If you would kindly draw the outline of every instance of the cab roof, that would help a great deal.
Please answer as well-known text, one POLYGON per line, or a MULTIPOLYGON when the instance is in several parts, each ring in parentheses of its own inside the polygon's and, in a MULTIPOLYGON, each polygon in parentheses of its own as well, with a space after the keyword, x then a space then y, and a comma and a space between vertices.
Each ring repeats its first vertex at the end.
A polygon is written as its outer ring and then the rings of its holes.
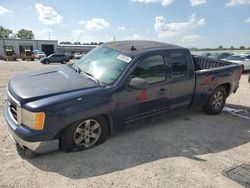
POLYGON ((185 48, 178 46, 166 43, 158 42, 154 41, 138 40, 130 40, 126 41, 119 41, 109 42, 102 45, 111 48, 127 55, 131 57, 134 57, 143 54, 147 52, 160 50, 179 49, 185 49, 185 48))

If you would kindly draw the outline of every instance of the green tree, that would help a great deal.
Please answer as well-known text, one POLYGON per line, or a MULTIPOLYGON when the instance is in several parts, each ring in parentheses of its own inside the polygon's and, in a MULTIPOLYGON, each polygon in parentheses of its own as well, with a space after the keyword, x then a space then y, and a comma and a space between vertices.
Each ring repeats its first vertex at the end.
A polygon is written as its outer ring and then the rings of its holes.
POLYGON ((218 48, 218 50, 223 50, 224 48, 221 44, 218 48))
POLYGON ((71 45, 72 43, 68 41, 63 41, 58 44, 66 44, 71 45))
POLYGON ((30 30, 22 29, 17 32, 17 37, 20 39, 34 39, 34 35, 32 31, 30 30))
POLYGON ((240 46, 239 49, 241 50, 245 50, 245 47, 244 46, 240 46))
POLYGON ((232 45, 230 48, 230 50, 234 50, 235 49, 232 45))
POLYGON ((8 37, 12 34, 12 30, 5 28, 1 26, 0 27, 0 38, 10 38, 8 37))
POLYGON ((75 42, 72 44, 77 45, 81 45, 81 43, 79 42, 75 42))

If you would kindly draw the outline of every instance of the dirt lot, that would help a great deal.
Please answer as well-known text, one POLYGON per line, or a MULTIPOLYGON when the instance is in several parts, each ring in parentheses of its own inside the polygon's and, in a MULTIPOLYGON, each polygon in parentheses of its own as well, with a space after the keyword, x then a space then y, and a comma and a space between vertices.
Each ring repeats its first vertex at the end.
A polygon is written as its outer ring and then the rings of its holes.
MULTIPOLYGON (((65 153, 61 151, 39 156, 32 159, 25 158, 19 150, 19 153, 7 133, 6 125, 2 112, 3 101, 0 106, 0 187, 118 187, 228 187, 241 187, 240 185, 224 176, 222 171, 236 165, 244 163, 250 164, 250 102, 249 98, 250 94, 250 86, 247 82, 248 72, 242 76, 240 87, 237 94, 231 96, 227 101, 228 111, 216 116, 210 116, 206 115, 200 110, 194 110, 183 113, 176 114, 168 118, 163 117, 157 120, 155 119, 142 125, 135 127, 111 137, 103 144, 90 150, 72 153, 65 153)), ((53 65, 43 65, 36 62, 23 63, 0 62, 0 95, 2 100, 4 94, 5 86, 8 80, 13 76, 26 71, 53 65)))

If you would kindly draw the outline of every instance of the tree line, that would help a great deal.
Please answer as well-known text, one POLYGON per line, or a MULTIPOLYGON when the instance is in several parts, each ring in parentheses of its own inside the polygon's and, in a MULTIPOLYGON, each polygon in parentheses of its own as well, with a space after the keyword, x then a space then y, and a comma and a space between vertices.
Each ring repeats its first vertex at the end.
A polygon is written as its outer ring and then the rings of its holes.
POLYGON ((34 39, 34 35, 32 31, 27 29, 20 29, 17 33, 13 33, 13 31, 9 29, 5 28, 2 26, 0 26, 0 38, 7 38, 22 39, 34 39))
POLYGON ((105 42, 94 42, 84 43, 76 42, 72 43, 68 41, 63 41, 58 44, 74 45, 100 45, 104 43, 105 42))
POLYGON ((226 47, 221 46, 223 45, 219 45, 219 47, 215 48, 190 48, 191 51, 216 51, 231 50, 250 50, 250 46, 248 47, 242 46, 236 47, 232 46, 228 48, 226 47))
MULTIPOLYGON (((5 28, 2 26, 0 26, 0 40, 1 38, 22 39, 34 39, 34 34, 32 30, 24 29, 20 29, 17 33, 13 33, 13 31, 11 29, 5 28)), ((76 42, 72 43, 68 41, 64 42, 65 41, 58 43, 60 44, 77 45, 100 45, 104 43, 102 42, 94 42, 84 43, 76 42)))

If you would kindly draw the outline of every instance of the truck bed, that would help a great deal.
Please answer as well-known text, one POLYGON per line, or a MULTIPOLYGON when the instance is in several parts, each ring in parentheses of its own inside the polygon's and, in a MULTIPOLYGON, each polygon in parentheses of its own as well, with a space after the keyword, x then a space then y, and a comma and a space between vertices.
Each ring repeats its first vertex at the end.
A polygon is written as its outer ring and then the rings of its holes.
POLYGON ((243 68, 242 66, 238 64, 220 60, 193 55, 192 55, 195 71, 195 80, 196 84, 193 101, 193 106, 205 104, 209 97, 215 89, 217 87, 221 85, 224 85, 227 91, 228 96, 232 93, 236 91, 239 85, 239 81, 241 73, 243 68))
POLYGON ((200 56, 194 55, 192 55, 193 60, 194 64, 195 71, 199 70, 210 69, 214 68, 221 67, 234 64, 234 63, 229 62, 221 60, 214 59, 200 56))

